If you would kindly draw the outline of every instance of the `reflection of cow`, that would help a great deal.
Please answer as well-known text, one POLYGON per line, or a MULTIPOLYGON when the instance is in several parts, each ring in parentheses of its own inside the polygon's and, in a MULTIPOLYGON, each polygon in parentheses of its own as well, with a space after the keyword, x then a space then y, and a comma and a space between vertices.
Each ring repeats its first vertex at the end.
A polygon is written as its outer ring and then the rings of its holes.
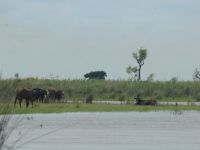
POLYGON ((45 96, 46 98, 47 92, 48 91, 38 88, 34 88, 33 90, 32 88, 32 93, 34 101, 42 102, 43 104, 44 100, 45 96))
POLYGON ((55 103, 56 100, 60 101, 64 96, 64 92, 61 90, 57 90, 53 88, 51 88, 47 90, 47 99, 52 99, 55 103))
POLYGON ((94 71, 96 72, 91 72, 84 75, 85 78, 88 79, 101 79, 105 80, 106 75, 107 76, 106 72, 102 71, 94 71))
POLYGON ((156 105, 157 103, 157 101, 155 100, 140 100, 142 99, 138 96, 134 99, 136 99, 136 103, 134 104, 139 105, 156 105))
POLYGON ((18 99, 19 101, 20 109, 21 107, 21 103, 24 98, 26 102, 26 107, 30 106, 29 105, 29 102, 31 102, 33 108, 33 101, 32 90, 30 89, 23 88, 19 88, 16 90, 16 94, 14 104, 14 108, 18 99))

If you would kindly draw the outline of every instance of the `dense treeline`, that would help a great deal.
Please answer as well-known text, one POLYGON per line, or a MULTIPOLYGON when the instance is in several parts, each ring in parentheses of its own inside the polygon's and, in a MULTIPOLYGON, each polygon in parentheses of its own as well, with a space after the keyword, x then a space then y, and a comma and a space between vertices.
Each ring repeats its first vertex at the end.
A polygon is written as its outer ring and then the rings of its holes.
POLYGON ((200 82, 188 81, 157 81, 153 82, 143 81, 127 81, 119 80, 121 81, 111 80, 55 80, 43 79, 30 78, 26 79, 16 80, 17 79, 0 80, 0 100, 13 100, 15 95, 15 89, 18 87, 34 88, 38 87, 40 88, 47 89, 51 87, 62 90, 65 92, 64 100, 83 100, 89 95, 93 95, 94 100, 120 100, 118 101, 134 100, 135 95, 140 94, 144 98, 149 98, 156 99, 162 101, 200 101, 200 82))

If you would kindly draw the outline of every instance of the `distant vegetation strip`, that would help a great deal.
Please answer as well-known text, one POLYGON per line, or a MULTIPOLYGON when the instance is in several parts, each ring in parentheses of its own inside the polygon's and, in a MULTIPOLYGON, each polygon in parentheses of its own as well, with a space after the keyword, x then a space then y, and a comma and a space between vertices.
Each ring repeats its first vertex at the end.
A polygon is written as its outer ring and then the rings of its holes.
POLYGON ((46 79, 28 78, 26 79, 22 79, 18 80, 14 79, 0 80, 0 100, 2 101, 6 100, 10 101, 14 99, 15 93, 15 89, 19 87, 34 88, 39 87, 37 88, 48 89, 49 87, 53 87, 57 89, 63 90, 65 95, 63 101, 72 100, 74 101, 79 100, 84 100, 89 95, 93 95, 93 100, 104 100, 127 101, 134 101, 134 97, 139 93, 143 99, 155 99, 159 101, 200 101, 200 82, 194 81, 156 81, 152 82, 144 81, 137 81, 115 80, 52 80, 46 79))

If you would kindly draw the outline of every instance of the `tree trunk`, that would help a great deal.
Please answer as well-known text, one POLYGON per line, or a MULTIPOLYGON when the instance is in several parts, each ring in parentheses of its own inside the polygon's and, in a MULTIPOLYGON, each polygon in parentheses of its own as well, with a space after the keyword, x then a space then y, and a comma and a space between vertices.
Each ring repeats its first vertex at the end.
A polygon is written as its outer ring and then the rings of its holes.
POLYGON ((139 65, 139 75, 138 79, 140 82, 141 78, 141 65, 139 65))

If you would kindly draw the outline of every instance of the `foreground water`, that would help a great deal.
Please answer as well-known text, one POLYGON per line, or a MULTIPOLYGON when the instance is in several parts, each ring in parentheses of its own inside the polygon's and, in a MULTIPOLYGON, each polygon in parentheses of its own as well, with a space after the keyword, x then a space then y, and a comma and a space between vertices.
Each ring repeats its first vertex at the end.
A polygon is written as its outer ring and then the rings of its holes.
POLYGON ((121 112, 115 112, 111 113, 73 113, 51 114, 41 114, 12 116, 11 126, 17 126, 8 141, 8 144, 16 143, 13 149, 24 150, 90 150, 155 150, 199 150, 200 146, 200 112, 121 112), (19 138, 19 141, 14 141, 19 138))

